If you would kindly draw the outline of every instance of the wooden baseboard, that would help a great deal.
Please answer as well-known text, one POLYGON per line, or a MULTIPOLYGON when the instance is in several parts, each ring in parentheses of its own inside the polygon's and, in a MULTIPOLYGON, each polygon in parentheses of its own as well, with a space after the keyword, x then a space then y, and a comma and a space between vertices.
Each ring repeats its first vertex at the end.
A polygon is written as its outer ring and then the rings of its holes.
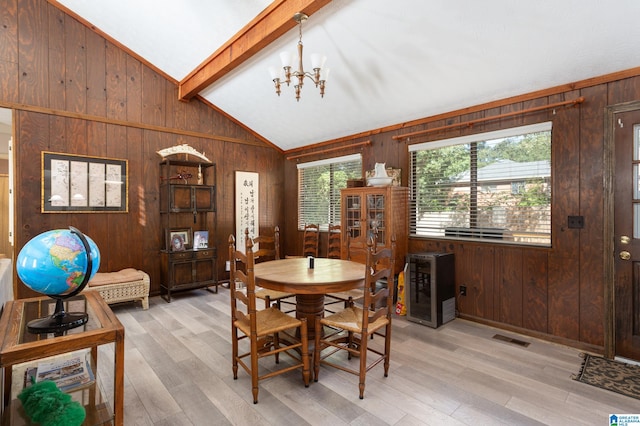
POLYGON ((604 346, 595 345, 570 339, 552 335, 507 324, 470 315, 462 314, 457 317, 475 322, 494 327, 498 329, 514 332, 546 341, 567 346, 595 354, 604 355, 604 346))

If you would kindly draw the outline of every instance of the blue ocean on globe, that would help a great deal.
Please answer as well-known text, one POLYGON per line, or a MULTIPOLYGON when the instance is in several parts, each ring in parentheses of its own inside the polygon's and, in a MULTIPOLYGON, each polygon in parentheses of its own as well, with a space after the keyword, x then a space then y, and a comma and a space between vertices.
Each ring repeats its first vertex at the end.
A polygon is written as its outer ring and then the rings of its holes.
MULTIPOLYGON (((88 257, 81 239, 77 234, 68 229, 59 229, 45 232, 38 235, 25 244, 18 255, 16 264, 17 274, 26 286, 35 291, 50 296, 64 296, 76 290, 83 282, 88 264, 88 257)), ((92 239, 85 235, 90 248, 92 263, 89 279, 93 277, 100 267, 100 253, 98 247, 92 239)))

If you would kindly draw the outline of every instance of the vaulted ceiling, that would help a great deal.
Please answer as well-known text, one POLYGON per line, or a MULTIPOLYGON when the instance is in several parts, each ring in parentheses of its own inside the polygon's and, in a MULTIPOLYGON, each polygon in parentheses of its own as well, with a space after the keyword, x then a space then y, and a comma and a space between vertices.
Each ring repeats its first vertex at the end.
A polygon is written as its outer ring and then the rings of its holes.
POLYGON ((640 66, 640 24, 640 0, 543 0, 529 1, 497 0, 281 0, 109 0, 48 0, 90 24, 180 84, 183 96, 200 96, 276 146, 285 151, 354 134, 640 66), (309 53, 319 52, 327 55, 326 67, 331 69, 324 99, 309 79, 305 83, 300 101, 296 102, 293 87, 283 87, 279 98, 267 70, 270 65, 280 67, 279 53, 284 50, 294 52, 299 30, 292 18, 299 10, 311 15, 303 27, 304 61, 307 71, 310 67, 309 53))

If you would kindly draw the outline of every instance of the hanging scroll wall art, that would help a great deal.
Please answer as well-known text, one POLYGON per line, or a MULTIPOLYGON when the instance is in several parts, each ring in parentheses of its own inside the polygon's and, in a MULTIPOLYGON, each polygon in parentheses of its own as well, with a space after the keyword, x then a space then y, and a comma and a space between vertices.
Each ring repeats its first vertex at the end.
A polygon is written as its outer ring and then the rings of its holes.
POLYGON ((259 235, 259 209, 258 205, 259 197, 259 173, 236 171, 235 191, 236 199, 235 205, 236 223, 236 248, 244 253, 245 246, 245 229, 249 228, 249 236, 253 238, 259 235))

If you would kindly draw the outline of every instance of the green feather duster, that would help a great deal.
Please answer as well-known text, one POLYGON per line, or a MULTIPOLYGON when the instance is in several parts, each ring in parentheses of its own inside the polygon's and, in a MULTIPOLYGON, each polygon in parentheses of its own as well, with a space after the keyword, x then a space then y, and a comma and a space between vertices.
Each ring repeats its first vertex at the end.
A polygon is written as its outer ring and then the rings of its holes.
POLYGON ((24 408, 25 412, 33 422, 38 423, 42 426, 72 426, 81 425, 85 418, 86 414, 84 407, 76 401, 72 400, 71 396, 59 390, 54 382, 50 381, 42 381, 25 388, 18 396, 24 408))

